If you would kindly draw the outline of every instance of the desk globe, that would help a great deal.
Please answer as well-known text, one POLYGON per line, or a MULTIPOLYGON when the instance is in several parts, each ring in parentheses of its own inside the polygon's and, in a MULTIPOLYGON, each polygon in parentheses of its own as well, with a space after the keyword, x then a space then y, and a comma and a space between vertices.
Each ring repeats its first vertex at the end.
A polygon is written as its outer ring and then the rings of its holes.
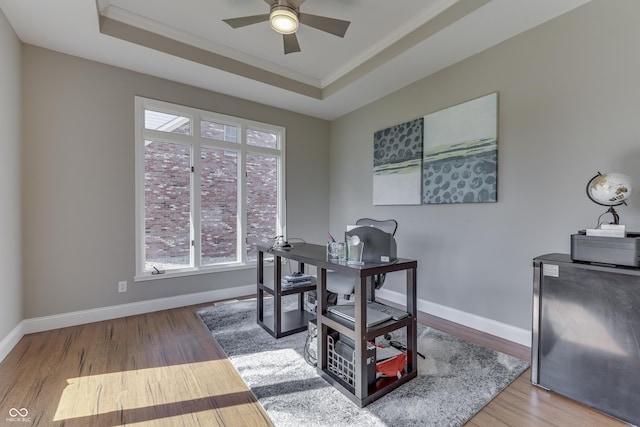
POLYGON ((624 174, 616 173, 603 173, 598 172, 588 183, 586 189, 587 194, 590 200, 597 204, 605 206, 609 206, 609 210, 604 213, 611 213, 614 219, 613 224, 619 224, 619 217, 613 207, 626 203, 625 201, 631 196, 633 189, 630 178, 624 174))

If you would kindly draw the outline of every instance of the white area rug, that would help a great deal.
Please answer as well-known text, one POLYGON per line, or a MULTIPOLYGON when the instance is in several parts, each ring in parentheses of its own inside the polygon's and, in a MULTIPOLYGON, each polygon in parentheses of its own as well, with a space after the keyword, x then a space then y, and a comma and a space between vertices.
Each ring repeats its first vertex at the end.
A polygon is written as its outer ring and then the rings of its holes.
MULTIPOLYGON (((323 426, 333 427, 350 426, 421 426, 461 426, 483 407, 528 367, 527 363, 511 356, 470 343, 429 327, 418 325, 418 350, 425 358, 418 357, 418 377, 361 409, 318 375, 316 369, 305 362, 303 352, 307 333, 303 332, 278 339, 273 338, 256 323, 256 299, 221 304, 198 310, 200 316, 277 427, 323 426)), ((265 300, 265 311, 271 310, 270 300, 265 300)), ((401 333, 395 333, 393 338, 402 340, 401 333)), ((295 304, 295 298, 288 303, 295 304)))

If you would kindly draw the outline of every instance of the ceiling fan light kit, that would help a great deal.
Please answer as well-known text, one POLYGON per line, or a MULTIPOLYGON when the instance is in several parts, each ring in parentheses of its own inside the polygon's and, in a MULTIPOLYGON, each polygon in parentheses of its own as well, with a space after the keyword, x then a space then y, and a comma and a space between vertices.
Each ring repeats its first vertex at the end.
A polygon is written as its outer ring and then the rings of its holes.
POLYGON ((271 10, 270 17, 270 22, 272 29, 281 34, 294 34, 298 29, 299 24, 298 15, 295 10, 285 5, 274 5, 271 10))

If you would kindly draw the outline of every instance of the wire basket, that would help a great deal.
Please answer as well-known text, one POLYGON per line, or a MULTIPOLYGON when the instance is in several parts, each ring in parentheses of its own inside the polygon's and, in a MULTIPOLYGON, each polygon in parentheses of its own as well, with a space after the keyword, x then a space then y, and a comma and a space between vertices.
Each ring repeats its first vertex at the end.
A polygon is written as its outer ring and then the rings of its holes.
POLYGON ((328 370, 346 382, 350 387, 355 387, 355 351, 346 344, 337 339, 338 335, 337 333, 327 335, 328 345, 327 356, 328 370), (347 358, 349 354, 351 358, 347 358))

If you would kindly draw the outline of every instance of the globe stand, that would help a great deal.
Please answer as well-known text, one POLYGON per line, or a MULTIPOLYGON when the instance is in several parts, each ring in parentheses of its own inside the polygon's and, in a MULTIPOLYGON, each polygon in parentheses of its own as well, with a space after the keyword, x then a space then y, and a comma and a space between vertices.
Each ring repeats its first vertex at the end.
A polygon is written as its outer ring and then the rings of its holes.
POLYGON ((612 205, 605 213, 610 213, 613 217, 613 223, 611 224, 618 225, 619 225, 619 216, 613 207, 612 205))

